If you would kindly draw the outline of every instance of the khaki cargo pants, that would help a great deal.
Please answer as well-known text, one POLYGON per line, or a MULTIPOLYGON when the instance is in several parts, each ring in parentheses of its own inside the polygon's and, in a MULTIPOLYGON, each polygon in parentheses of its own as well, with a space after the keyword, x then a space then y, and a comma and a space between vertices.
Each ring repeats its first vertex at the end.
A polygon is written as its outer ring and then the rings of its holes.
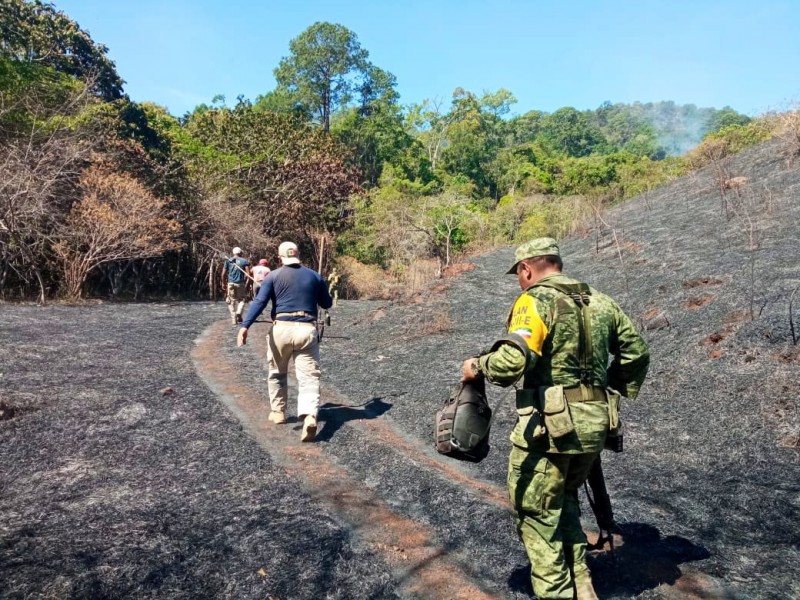
POLYGON ((296 377, 298 384, 298 416, 312 415, 317 417, 320 395, 320 353, 316 327, 314 323, 287 321, 274 321, 268 340, 267 356, 269 369, 268 382, 268 389, 272 411, 285 412, 288 393, 287 373, 290 360, 294 359, 296 377))
POLYGON ((226 302, 228 306, 231 316, 234 321, 237 315, 242 315, 247 298, 247 283, 227 283, 227 289, 226 302))
POLYGON ((574 599, 576 586, 591 579, 586 562, 586 537, 580 525, 580 512, 577 493, 587 477, 592 465, 599 453, 585 454, 559 454, 528 451, 513 445, 509 460, 508 483, 510 499, 517 513, 517 531, 531 561, 531 579, 536 596, 541 599, 574 599))

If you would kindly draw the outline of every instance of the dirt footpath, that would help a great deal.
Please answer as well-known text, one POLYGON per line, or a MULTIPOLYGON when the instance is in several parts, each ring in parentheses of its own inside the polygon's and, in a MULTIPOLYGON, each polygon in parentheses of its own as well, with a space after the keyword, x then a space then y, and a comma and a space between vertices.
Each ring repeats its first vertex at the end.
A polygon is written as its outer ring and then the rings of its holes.
MULTIPOLYGON (((355 598, 395 598, 398 585, 381 559, 362 545, 325 503, 313 497, 300 474, 287 472, 245 432, 241 424, 198 377, 191 358, 195 338, 204 328, 225 315, 226 306, 196 303, 68 307, 0 306, 0 438, 0 597, 5 598, 355 598)), ((230 380, 263 383, 263 371, 256 369, 232 371, 230 380)))
MULTIPOLYGON (((263 324, 255 325, 248 348, 235 348, 235 328, 224 324, 224 305, 196 303, 67 307, 4 306, 0 318, 0 390, 3 413, 0 428, 4 465, 0 478, 0 598, 158 597, 163 598, 525 598, 530 597, 527 560, 516 536, 500 478, 486 478, 473 468, 436 456, 427 438, 409 433, 408 424, 390 418, 407 392, 399 387, 382 397, 369 395, 368 385, 347 397, 334 388, 338 343, 352 348, 342 325, 330 327, 323 349, 325 386, 318 444, 299 444, 299 422, 279 427, 266 423, 263 324)), ((621 550, 615 563, 600 555, 592 560, 604 597, 663 596, 680 577, 686 548, 673 540, 672 557, 650 531, 628 527, 627 553, 621 550), (621 564, 627 579, 610 580, 621 564)), ((353 303, 339 306, 338 317, 372 314, 374 305, 353 303)))

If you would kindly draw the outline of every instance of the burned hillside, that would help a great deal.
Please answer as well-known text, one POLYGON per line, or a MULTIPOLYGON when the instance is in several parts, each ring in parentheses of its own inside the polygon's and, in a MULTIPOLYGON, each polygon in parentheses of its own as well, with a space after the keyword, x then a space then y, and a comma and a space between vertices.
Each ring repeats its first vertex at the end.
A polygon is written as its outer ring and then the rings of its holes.
MULTIPOLYGON (((297 421, 276 428, 267 422, 264 322, 255 325, 247 348, 237 348, 224 303, 200 303, 41 307, 4 305, 0 314, 0 443, 5 458, 0 477, 0 591, 1 597, 318 598, 528 598, 531 594, 526 556, 516 536, 505 493, 508 434, 514 422, 513 396, 506 390, 490 389, 497 407, 488 459, 475 466, 439 457, 432 448, 433 415, 459 376, 461 360, 488 346, 502 332, 506 313, 518 291, 515 277, 503 275, 512 261, 512 248, 484 254, 410 303, 340 302, 322 343, 323 395, 317 444, 300 444, 297 421)), ((792 337, 788 302, 800 282, 800 169, 786 162, 778 142, 770 142, 606 212, 562 244, 567 272, 614 296, 643 329, 652 350, 651 374, 639 399, 624 406, 626 452, 603 455, 608 485, 622 532, 617 552, 593 555, 591 565, 601 598, 788 598, 800 596, 798 410, 800 355, 792 337), (748 177, 739 187, 721 185, 736 177, 748 177)), ((585 505, 584 528, 595 527, 585 505)))
MULTIPOLYGON (((633 528, 651 528, 641 553, 661 552, 713 578, 728 597, 782 598, 800 595, 798 557, 800 395, 800 347, 793 344, 789 308, 792 292, 800 286, 800 169, 788 161, 779 142, 775 140, 653 191, 597 217, 595 222, 562 244, 567 272, 614 296, 641 327, 652 349, 651 373, 639 399, 624 406, 627 450, 622 455, 606 455, 608 485, 619 519, 633 528), (723 191, 721 181, 746 176, 745 185, 723 191)), ((451 280, 417 304, 377 306, 370 312, 337 315, 345 340, 329 340, 326 377, 343 393, 354 398, 386 397, 392 404, 385 417, 424 443, 430 438, 432 415, 458 377, 461 360, 487 346, 502 331, 506 312, 518 292, 515 277, 502 275, 513 260, 510 248, 474 259, 475 269, 451 280)), ((481 465, 464 467, 472 475, 504 485, 509 432, 514 420, 513 397, 496 389, 493 397, 500 403, 492 433, 493 452, 481 465)), ((609 572, 600 572, 600 588, 614 596, 644 591, 635 581, 613 581, 609 572)), ((794 329, 798 329, 797 293, 794 306, 794 329)))

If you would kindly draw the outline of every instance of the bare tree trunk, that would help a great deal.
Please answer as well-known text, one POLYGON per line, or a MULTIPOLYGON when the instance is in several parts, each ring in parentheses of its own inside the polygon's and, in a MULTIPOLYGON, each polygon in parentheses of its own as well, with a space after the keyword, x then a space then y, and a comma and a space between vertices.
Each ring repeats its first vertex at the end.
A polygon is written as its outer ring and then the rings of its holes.
POLYGON ((35 269, 35 273, 39 286, 40 293, 39 298, 39 304, 44 305, 46 302, 46 292, 41 270, 37 268, 35 269))
POLYGON ((319 250, 318 267, 318 272, 321 274, 323 270, 323 263, 325 243, 325 237, 324 233, 321 233, 320 236, 319 250))
POLYGON ((132 268, 134 275, 133 281, 134 283, 134 301, 139 301, 142 285, 141 279, 142 271, 140 265, 134 264, 132 268))

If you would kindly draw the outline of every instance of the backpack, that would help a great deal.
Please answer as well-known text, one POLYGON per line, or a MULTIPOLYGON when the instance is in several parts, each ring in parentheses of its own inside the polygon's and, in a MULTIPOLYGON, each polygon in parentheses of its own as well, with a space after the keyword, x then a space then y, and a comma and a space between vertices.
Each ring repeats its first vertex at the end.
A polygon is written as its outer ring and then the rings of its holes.
MULTIPOLYGON (((485 378, 480 378, 461 383, 453 389, 443 407, 435 414, 434 442, 437 452, 455 459, 478 463, 487 456, 490 449, 489 438, 492 416, 492 410, 487 400, 485 388, 485 378)), ((525 356, 526 368, 530 361, 530 352, 524 339, 514 334, 508 334, 493 345, 490 351, 495 351, 504 343, 511 343, 520 349, 525 356)))

